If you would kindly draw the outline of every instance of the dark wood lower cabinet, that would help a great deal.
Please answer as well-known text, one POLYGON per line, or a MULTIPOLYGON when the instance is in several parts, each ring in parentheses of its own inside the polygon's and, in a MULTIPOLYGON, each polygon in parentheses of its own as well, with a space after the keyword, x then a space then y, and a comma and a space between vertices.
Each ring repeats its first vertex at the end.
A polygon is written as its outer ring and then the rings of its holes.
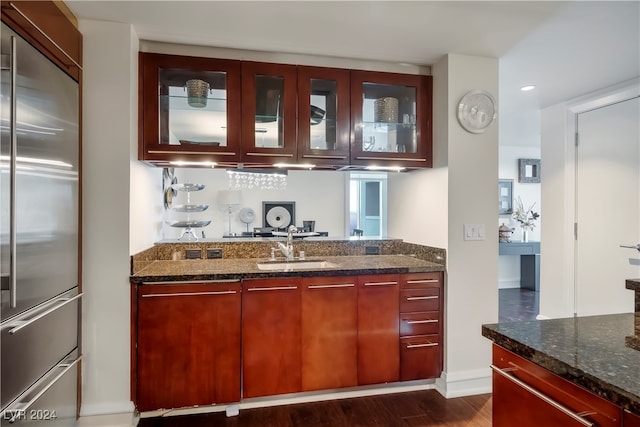
POLYGON ((637 415, 632 413, 628 411, 624 411, 624 419, 623 426, 626 427, 640 427, 640 415, 637 415))
POLYGON ((440 376, 443 362, 442 297, 442 272, 430 273, 254 279, 233 283, 150 284, 134 285, 132 315, 134 326, 132 333, 132 390, 139 411, 234 402, 247 398, 433 378, 440 376))
POLYGON ((400 376, 399 327, 399 275, 370 275, 372 276, 358 276, 358 385, 377 384, 398 381, 400 376))
POLYGON ((241 304, 240 283, 160 285, 144 285, 138 287, 137 310, 137 406, 140 411, 240 401, 240 314, 241 304))
POLYGON ((500 347, 493 345, 493 427, 540 427, 583 427, 587 425, 579 420, 590 422, 599 427, 622 427, 622 409, 609 401, 605 400, 535 364, 524 359, 500 347))
POLYGON ((301 391, 301 299, 301 279, 297 278, 245 280, 243 284, 242 313, 242 339, 243 397, 254 397, 297 392, 301 391))
POLYGON ((357 311, 358 296, 355 276, 339 277, 309 278, 303 280, 302 301, 302 346, 301 350, 302 390, 305 391, 356 386, 358 378, 357 353, 357 330, 358 326, 357 311))
POLYGON ((407 381, 439 377, 442 371, 441 362, 441 357, 442 351, 441 347, 440 336, 436 335, 423 335, 400 338, 400 364, 401 368, 400 375, 400 381, 407 381))

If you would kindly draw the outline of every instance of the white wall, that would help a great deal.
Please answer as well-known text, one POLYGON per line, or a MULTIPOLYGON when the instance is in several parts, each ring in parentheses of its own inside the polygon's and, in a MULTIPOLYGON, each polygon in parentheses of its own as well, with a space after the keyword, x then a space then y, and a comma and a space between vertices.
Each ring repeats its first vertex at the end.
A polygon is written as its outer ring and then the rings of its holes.
MULTIPOLYGON (((241 189, 242 203, 233 210, 231 217, 231 231, 237 233, 246 231, 246 225, 238 219, 238 210, 243 207, 250 207, 255 211, 256 219, 249 227, 250 232, 254 227, 263 227, 262 201, 295 201, 295 224, 301 226, 303 220, 316 220, 315 231, 327 231, 330 236, 343 236, 345 228, 345 179, 348 179, 348 172, 326 171, 288 171, 286 190, 241 189)), ((212 220, 211 224, 198 230, 198 236, 203 230, 208 238, 219 238, 228 231, 228 218, 226 207, 219 204, 217 199, 219 190, 229 189, 228 173, 224 170, 197 168, 175 168, 175 175, 180 183, 188 182, 207 185, 203 190, 191 193, 191 202, 195 204, 208 204, 209 208, 204 212, 192 215, 192 219, 203 219, 212 220)), ((163 239, 173 239, 179 237, 182 230, 165 225, 163 229, 163 239)), ((164 214, 166 220, 186 219, 186 214, 166 210, 164 214)), ((179 192, 174 202, 181 205, 186 199, 186 193, 179 192)), ((162 200, 162 191, 158 188, 155 196, 156 200, 162 200)))
POLYGON ((82 400, 81 415, 89 415, 133 411, 130 395, 129 367, 130 317, 129 255, 130 251, 130 183, 142 175, 130 173, 131 142, 137 128, 136 100, 137 84, 136 74, 132 74, 137 60, 137 37, 129 25, 81 19, 79 26, 84 38, 83 63, 83 169, 83 260, 82 269, 84 290, 82 343, 83 347, 82 400))
POLYGON ((447 248, 445 372, 438 382, 438 389, 447 397, 487 392, 491 390, 491 377, 488 367, 491 362, 490 341, 481 336, 481 324, 497 322, 498 314, 497 265, 498 257, 496 192, 498 176, 498 127, 496 123, 483 134, 472 134, 463 130, 457 122, 456 111, 458 102, 467 91, 480 88, 487 90, 497 99, 498 85, 498 59, 450 54, 432 67, 434 79, 434 169, 389 176, 389 234, 409 241, 447 248), (483 241, 463 241, 463 227, 465 223, 485 224, 488 238, 483 241))
MULTIPOLYGON (((525 209, 535 202, 534 211, 540 213, 541 217, 536 221, 534 230, 529 235, 529 241, 540 241, 540 232, 543 218, 540 194, 541 188, 541 183, 518 183, 519 172, 518 167, 518 159, 540 159, 540 146, 512 146, 500 143, 499 148, 499 179, 509 179, 513 181, 513 194, 514 205, 519 195, 523 202, 525 209)), ((520 287, 520 256, 499 256, 499 289, 520 287)), ((500 215, 498 221, 498 225, 503 223, 516 230, 511 236, 512 241, 520 241, 522 237, 522 232, 518 222, 509 215, 500 215)), ((544 162, 541 162, 541 168, 544 173, 544 162)))

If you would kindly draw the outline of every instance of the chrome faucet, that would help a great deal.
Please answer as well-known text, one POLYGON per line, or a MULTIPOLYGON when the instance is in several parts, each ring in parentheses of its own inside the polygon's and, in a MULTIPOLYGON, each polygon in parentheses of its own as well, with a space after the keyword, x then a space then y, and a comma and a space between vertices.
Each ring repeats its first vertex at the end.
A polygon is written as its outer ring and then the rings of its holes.
POLYGON ((287 230, 287 242, 286 246, 282 243, 278 241, 278 249, 283 253, 287 260, 293 260, 294 258, 293 237, 293 233, 295 233, 299 230, 294 225, 290 225, 287 230))

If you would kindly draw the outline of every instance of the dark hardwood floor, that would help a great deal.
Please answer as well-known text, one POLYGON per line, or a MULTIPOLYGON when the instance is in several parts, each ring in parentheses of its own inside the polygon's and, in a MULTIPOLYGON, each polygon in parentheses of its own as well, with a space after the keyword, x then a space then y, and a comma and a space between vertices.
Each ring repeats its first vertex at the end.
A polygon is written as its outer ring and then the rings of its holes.
POLYGON ((535 320, 539 312, 539 292, 518 288, 512 288, 508 289, 499 289, 499 322, 503 322, 529 320, 535 320))
POLYGON ((226 417, 225 412, 196 415, 168 416, 157 418, 142 418, 137 427, 258 427, 417 427, 428 426, 451 427, 491 427, 491 395, 487 394, 450 399, 446 399, 434 390, 423 391, 310 403, 241 410, 237 417, 226 417))

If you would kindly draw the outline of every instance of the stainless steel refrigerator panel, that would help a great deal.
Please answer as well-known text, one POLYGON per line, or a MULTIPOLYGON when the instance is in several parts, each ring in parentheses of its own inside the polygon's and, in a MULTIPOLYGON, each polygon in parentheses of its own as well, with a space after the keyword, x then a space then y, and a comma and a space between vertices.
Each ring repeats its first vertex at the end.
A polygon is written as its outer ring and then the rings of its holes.
POLYGON ((76 287, 78 283, 79 135, 79 85, 34 48, 2 24, 2 74, 0 81, 2 95, 0 136, 1 242, 2 287, 1 320, 8 319, 66 290, 76 287), (15 92, 10 89, 12 69, 15 75, 15 92), (15 178, 11 178, 11 158, 15 159, 15 178), (15 102, 15 115, 11 115, 13 99, 15 102), (13 132, 15 149, 10 149, 13 132), (12 48, 11 37, 15 38, 15 49, 12 48), (15 267, 10 264, 12 255, 15 260, 15 267), (5 67, 9 62, 13 67, 5 67), (15 296, 12 305, 12 292, 15 296))
POLYGON ((77 350, 70 354, 60 363, 52 369, 43 377, 28 391, 22 397, 16 404, 4 411, 0 417, 0 426, 31 426, 68 427, 77 425, 77 401, 79 361, 77 350))
POLYGON ((0 356, 1 387, 0 392, 1 406, 3 410, 27 389, 67 355, 78 346, 78 309, 81 296, 75 289, 55 298, 49 302, 2 323, 0 327, 0 345, 2 349, 0 356))

